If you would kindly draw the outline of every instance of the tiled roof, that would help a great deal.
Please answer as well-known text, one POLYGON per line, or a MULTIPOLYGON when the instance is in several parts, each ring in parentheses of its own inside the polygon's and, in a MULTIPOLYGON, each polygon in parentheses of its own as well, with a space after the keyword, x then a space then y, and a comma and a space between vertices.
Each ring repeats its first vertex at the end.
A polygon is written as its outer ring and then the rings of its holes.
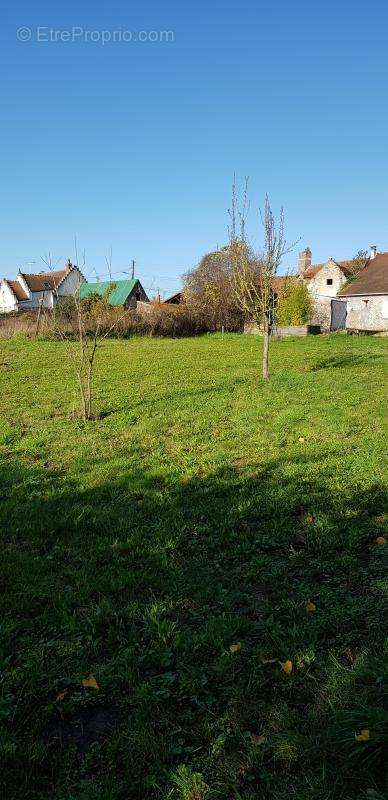
POLYGON ((311 265, 304 270, 303 274, 303 278, 310 279, 314 277, 329 261, 333 261, 341 270, 346 276, 352 275, 355 270, 358 271, 360 270, 359 264, 355 264, 353 260, 337 261, 334 259, 329 259, 328 262, 320 263, 311 265))
POLYGON ((24 300, 28 299, 28 295, 27 294, 19 282, 15 280, 7 280, 6 282, 13 292, 17 299, 18 300, 24 300))
POLYGON ((379 253, 372 259, 368 260, 366 265, 353 280, 352 280, 339 292, 339 296, 345 296, 383 294, 388 294, 388 252, 379 253))
POLYGON ((39 292, 48 289, 56 289, 69 271, 68 266, 62 270, 43 272, 38 274, 20 273, 21 274, 30 290, 34 292, 39 292))
POLYGON ((278 292, 282 292, 286 288, 287 284, 291 282, 295 282, 297 276, 293 275, 283 275, 285 276, 278 275, 274 275, 271 279, 272 288, 278 292))
POLYGON ((303 274, 303 278, 308 279, 313 278, 320 270, 324 265, 325 264, 321 263, 319 264, 311 265, 304 270, 303 274))

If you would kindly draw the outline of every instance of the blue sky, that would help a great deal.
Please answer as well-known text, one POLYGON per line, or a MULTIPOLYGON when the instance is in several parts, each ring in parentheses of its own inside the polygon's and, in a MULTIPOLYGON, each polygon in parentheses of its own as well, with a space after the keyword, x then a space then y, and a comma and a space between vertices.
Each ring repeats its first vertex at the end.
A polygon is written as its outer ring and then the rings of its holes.
POLYGON ((288 239, 301 241, 283 266, 288 269, 297 259, 297 250, 310 244, 314 260, 351 257, 357 250, 376 242, 379 249, 388 249, 388 50, 388 10, 385 3, 331 2, 221 2, 113 2, 100 7, 90 2, 67 2, 61 6, 40 2, 3 6, 0 40, 2 64, 1 97, 1 233, 0 276, 13 277, 19 266, 30 272, 44 268, 41 258, 50 251, 54 262, 74 256, 74 237, 86 255, 87 275, 107 276, 106 257, 112 248, 113 276, 120 277, 134 257, 144 286, 169 293, 179 287, 179 276, 206 252, 227 241, 227 213, 233 174, 250 177, 251 195, 250 230, 255 241, 261 241, 257 211, 267 191, 275 209, 285 206, 288 239), (86 31, 133 31, 133 41, 88 42, 86 31), (173 31, 173 42, 135 42, 138 31, 173 31), (69 31, 77 27, 76 41, 47 41, 48 30, 69 31), (31 40, 18 41, 17 30, 31 28, 31 40))

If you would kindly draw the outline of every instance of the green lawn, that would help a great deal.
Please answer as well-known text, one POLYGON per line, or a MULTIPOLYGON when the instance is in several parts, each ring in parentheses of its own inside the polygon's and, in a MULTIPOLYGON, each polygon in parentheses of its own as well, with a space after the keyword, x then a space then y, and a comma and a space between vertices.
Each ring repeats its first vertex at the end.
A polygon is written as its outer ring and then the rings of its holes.
POLYGON ((51 341, 0 340, 1 617, 1 774, 5 800, 255 800, 358 800, 388 796, 388 737, 387 544, 376 539, 384 534, 385 466, 384 339, 336 335, 275 342, 272 346, 272 381, 266 386, 260 380, 260 343, 253 336, 218 335, 186 340, 106 340, 97 360, 94 401, 100 418, 86 424, 77 420, 77 399, 68 345, 51 341), (92 674, 99 689, 81 685, 92 674), (280 665, 292 661, 291 673, 280 665), (365 729, 364 742, 354 738, 365 729))

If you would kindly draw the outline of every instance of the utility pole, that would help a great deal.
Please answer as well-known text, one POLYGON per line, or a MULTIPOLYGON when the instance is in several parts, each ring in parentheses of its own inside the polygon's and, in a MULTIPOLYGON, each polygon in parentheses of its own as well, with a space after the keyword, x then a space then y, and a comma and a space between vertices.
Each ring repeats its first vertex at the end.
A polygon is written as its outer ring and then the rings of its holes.
POLYGON ((132 280, 134 279, 135 275, 135 261, 133 258, 131 262, 132 272, 132 280))

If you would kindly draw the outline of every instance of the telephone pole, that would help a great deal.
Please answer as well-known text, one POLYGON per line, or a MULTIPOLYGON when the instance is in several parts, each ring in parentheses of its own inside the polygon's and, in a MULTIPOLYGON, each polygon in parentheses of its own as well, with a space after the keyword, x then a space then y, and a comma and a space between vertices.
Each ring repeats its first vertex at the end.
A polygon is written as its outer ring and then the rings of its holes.
POLYGON ((134 279, 135 275, 135 261, 133 258, 131 262, 132 274, 132 279, 134 279))

